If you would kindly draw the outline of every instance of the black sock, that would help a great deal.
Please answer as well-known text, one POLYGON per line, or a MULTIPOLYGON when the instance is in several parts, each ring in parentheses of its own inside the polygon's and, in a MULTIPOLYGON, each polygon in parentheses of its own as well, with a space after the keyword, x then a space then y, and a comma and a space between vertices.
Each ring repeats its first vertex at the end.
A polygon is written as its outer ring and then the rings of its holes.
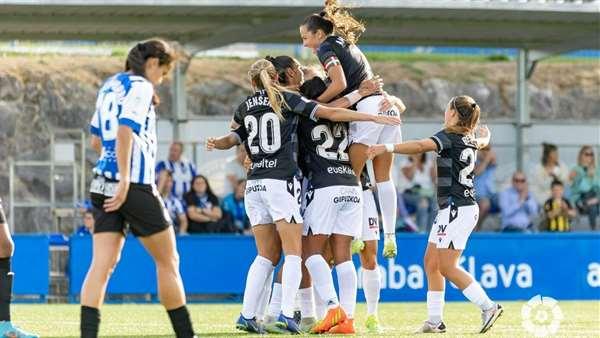
POLYGON ((190 338, 194 337, 194 332, 191 321, 189 313, 185 305, 175 309, 167 311, 174 330, 177 338, 190 338))
POLYGON ((10 321, 10 305, 12 293, 13 275, 11 271, 11 257, 5 258, 0 258, 0 321, 10 321))
POLYGON ((81 306, 81 320, 80 324, 81 338, 97 338, 99 329, 100 319, 100 313, 99 309, 91 307, 85 306, 81 306))

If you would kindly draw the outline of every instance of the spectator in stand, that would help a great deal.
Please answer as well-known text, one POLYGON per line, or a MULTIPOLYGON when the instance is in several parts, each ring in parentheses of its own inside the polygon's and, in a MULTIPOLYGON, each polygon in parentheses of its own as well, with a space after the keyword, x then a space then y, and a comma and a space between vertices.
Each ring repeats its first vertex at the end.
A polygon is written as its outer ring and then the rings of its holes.
POLYGON ((238 145, 236 148, 236 155, 234 159, 230 161, 228 161, 225 167, 226 180, 225 195, 235 192, 235 188, 238 184, 239 180, 246 178, 247 171, 244 166, 244 162, 247 156, 244 145, 238 145))
POLYGON ((172 193, 173 180, 172 173, 168 170, 163 170, 159 173, 157 190, 159 191, 166 209, 173 223, 175 233, 183 235, 187 234, 188 228, 188 221, 183 202, 172 193))
POLYGON ((570 231, 570 219, 576 217, 576 211, 568 200, 564 196, 564 187, 561 181, 556 180, 551 183, 551 196, 544 204, 544 213, 545 217, 541 227, 543 231, 558 232, 566 232, 570 231))
POLYGON ((409 211, 416 212, 416 222, 420 231, 425 231, 433 224, 434 204, 434 184, 436 172, 432 161, 428 161, 426 153, 410 155, 401 169, 402 175, 405 182, 403 185, 407 187, 402 194, 403 199, 409 211))
POLYGON ((210 187, 207 178, 201 175, 197 175, 192 181, 191 190, 185 194, 184 198, 187 206, 188 226, 188 230, 189 234, 200 233, 234 232, 232 226, 222 221, 223 214, 219 204, 219 200, 210 187))
POLYGON ((173 180, 172 194, 176 196, 179 200, 183 199, 183 195, 190 189, 190 183, 197 173, 195 165, 191 162, 182 157, 184 147, 182 142, 177 141, 170 144, 168 160, 159 162, 156 167, 156 177, 158 178, 161 171, 163 170, 167 170, 171 171, 173 180))
POLYGON ((91 235, 93 233, 94 227, 95 222, 93 214, 92 209, 87 209, 83 214, 83 224, 78 227, 75 231, 75 234, 81 236, 91 235))
POLYGON ((245 210, 244 200, 246 184, 246 179, 241 179, 236 182, 236 185, 234 191, 223 199, 222 206, 223 213, 226 214, 233 224, 238 233, 251 234, 250 223, 245 210))
POLYGON ((566 165, 559 160, 558 149, 556 145, 547 143, 542 143, 543 151, 541 161, 542 162, 536 165, 531 175, 531 189, 534 196, 539 204, 543 204, 550 198, 551 194, 550 187, 553 181, 557 180, 563 182, 567 182, 569 173, 566 165))
POLYGON ((500 193, 499 200, 501 212, 501 230, 504 232, 531 232, 535 221, 538 215, 538 205, 534 197, 529 191, 526 177, 523 172, 518 171, 513 174, 512 181, 512 187, 500 193))
POLYGON ((496 158, 496 154, 493 149, 489 146, 477 152, 477 159, 474 171, 474 186, 476 194, 475 195, 480 210, 478 222, 475 230, 479 231, 485 219, 492 209, 497 209, 498 199, 495 186, 496 158))
POLYGON ((581 147, 578 157, 578 165, 570 172, 570 178, 572 183, 571 190, 572 201, 577 207, 580 213, 588 216, 591 229, 595 231, 597 223, 597 219, 600 213, 600 170, 596 164, 593 148, 588 145, 581 147))

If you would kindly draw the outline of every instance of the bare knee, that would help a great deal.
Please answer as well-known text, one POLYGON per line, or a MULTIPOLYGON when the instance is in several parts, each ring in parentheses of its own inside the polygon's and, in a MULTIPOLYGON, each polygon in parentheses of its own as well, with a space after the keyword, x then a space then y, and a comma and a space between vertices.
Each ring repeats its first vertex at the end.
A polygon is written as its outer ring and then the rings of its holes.
POLYGON ((100 275, 103 278, 107 279, 110 278, 120 259, 120 254, 119 254, 111 258, 93 259, 90 269, 93 273, 94 271, 96 275, 100 275))
POLYGON ((179 255, 176 251, 164 257, 165 258, 157 259, 155 262, 158 269, 165 271, 173 271, 171 272, 179 271, 179 264, 180 260, 179 255))
POLYGON ((437 257, 435 257, 435 255, 430 252, 428 252, 424 257, 424 266, 425 270, 428 275, 439 272, 440 270, 439 263, 437 257))
POLYGON ((440 272, 443 276, 447 276, 453 272, 455 268, 455 265, 450 262, 449 262, 442 261, 438 262, 438 268, 440 272))
POLYGON ((363 249, 360 254, 361 266, 365 269, 370 270, 374 270, 377 266, 377 245, 375 241, 374 246, 370 241, 366 241, 364 249, 363 249))
POLYGON ((361 266, 365 269, 369 270, 373 270, 377 268, 377 259, 376 255, 368 254, 361 254, 361 266))

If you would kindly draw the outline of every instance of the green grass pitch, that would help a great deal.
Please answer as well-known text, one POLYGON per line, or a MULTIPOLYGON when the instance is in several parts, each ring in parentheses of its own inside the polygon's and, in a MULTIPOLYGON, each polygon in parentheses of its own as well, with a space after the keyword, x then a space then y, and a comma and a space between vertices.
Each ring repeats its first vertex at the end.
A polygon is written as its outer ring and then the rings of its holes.
MULTIPOLYGON (((166 314, 159 304, 127 304, 125 305, 105 305, 102 309, 101 337, 172 337, 171 328, 166 314)), ((14 323, 43 337, 77 337, 79 333, 79 305, 69 305, 39 304, 34 305, 17 304, 12 307, 14 323)), ((363 337, 374 336, 400 337, 411 336, 426 317, 426 303, 382 303, 378 314, 385 331, 380 335, 368 335, 364 328, 365 313, 366 309, 364 304, 358 304, 356 319, 357 336, 363 337)), ((193 304, 189 306, 196 331, 203 337, 253 337, 235 330, 234 323, 241 308, 241 304, 193 304)), ((555 336, 564 337, 600 337, 600 301, 560 301, 559 305, 564 316, 560 329, 555 336)), ((476 307, 468 303, 448 302, 445 308, 445 321, 448 327, 445 337, 459 337, 474 336, 480 326, 480 314, 476 307)), ((504 314, 486 336, 495 337, 533 337, 522 328, 521 307, 526 302, 501 302, 505 309, 504 314)), ((418 335, 425 338, 430 335, 418 335)))

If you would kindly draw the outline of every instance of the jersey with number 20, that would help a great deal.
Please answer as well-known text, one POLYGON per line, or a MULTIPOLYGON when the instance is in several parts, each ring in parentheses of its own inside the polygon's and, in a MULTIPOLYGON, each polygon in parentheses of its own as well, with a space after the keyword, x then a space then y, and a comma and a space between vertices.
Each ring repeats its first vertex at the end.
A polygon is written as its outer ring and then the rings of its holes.
POLYGON ((314 120, 318 104, 294 93, 288 92, 282 92, 283 98, 287 104, 282 107, 283 120, 279 118, 272 108, 267 94, 263 89, 250 96, 239 106, 234 115, 234 121, 241 126, 235 131, 245 143, 246 150, 252 162, 248 175, 248 179, 273 179, 286 180, 294 176, 298 171, 297 157, 298 147, 297 127, 300 115, 314 120))

